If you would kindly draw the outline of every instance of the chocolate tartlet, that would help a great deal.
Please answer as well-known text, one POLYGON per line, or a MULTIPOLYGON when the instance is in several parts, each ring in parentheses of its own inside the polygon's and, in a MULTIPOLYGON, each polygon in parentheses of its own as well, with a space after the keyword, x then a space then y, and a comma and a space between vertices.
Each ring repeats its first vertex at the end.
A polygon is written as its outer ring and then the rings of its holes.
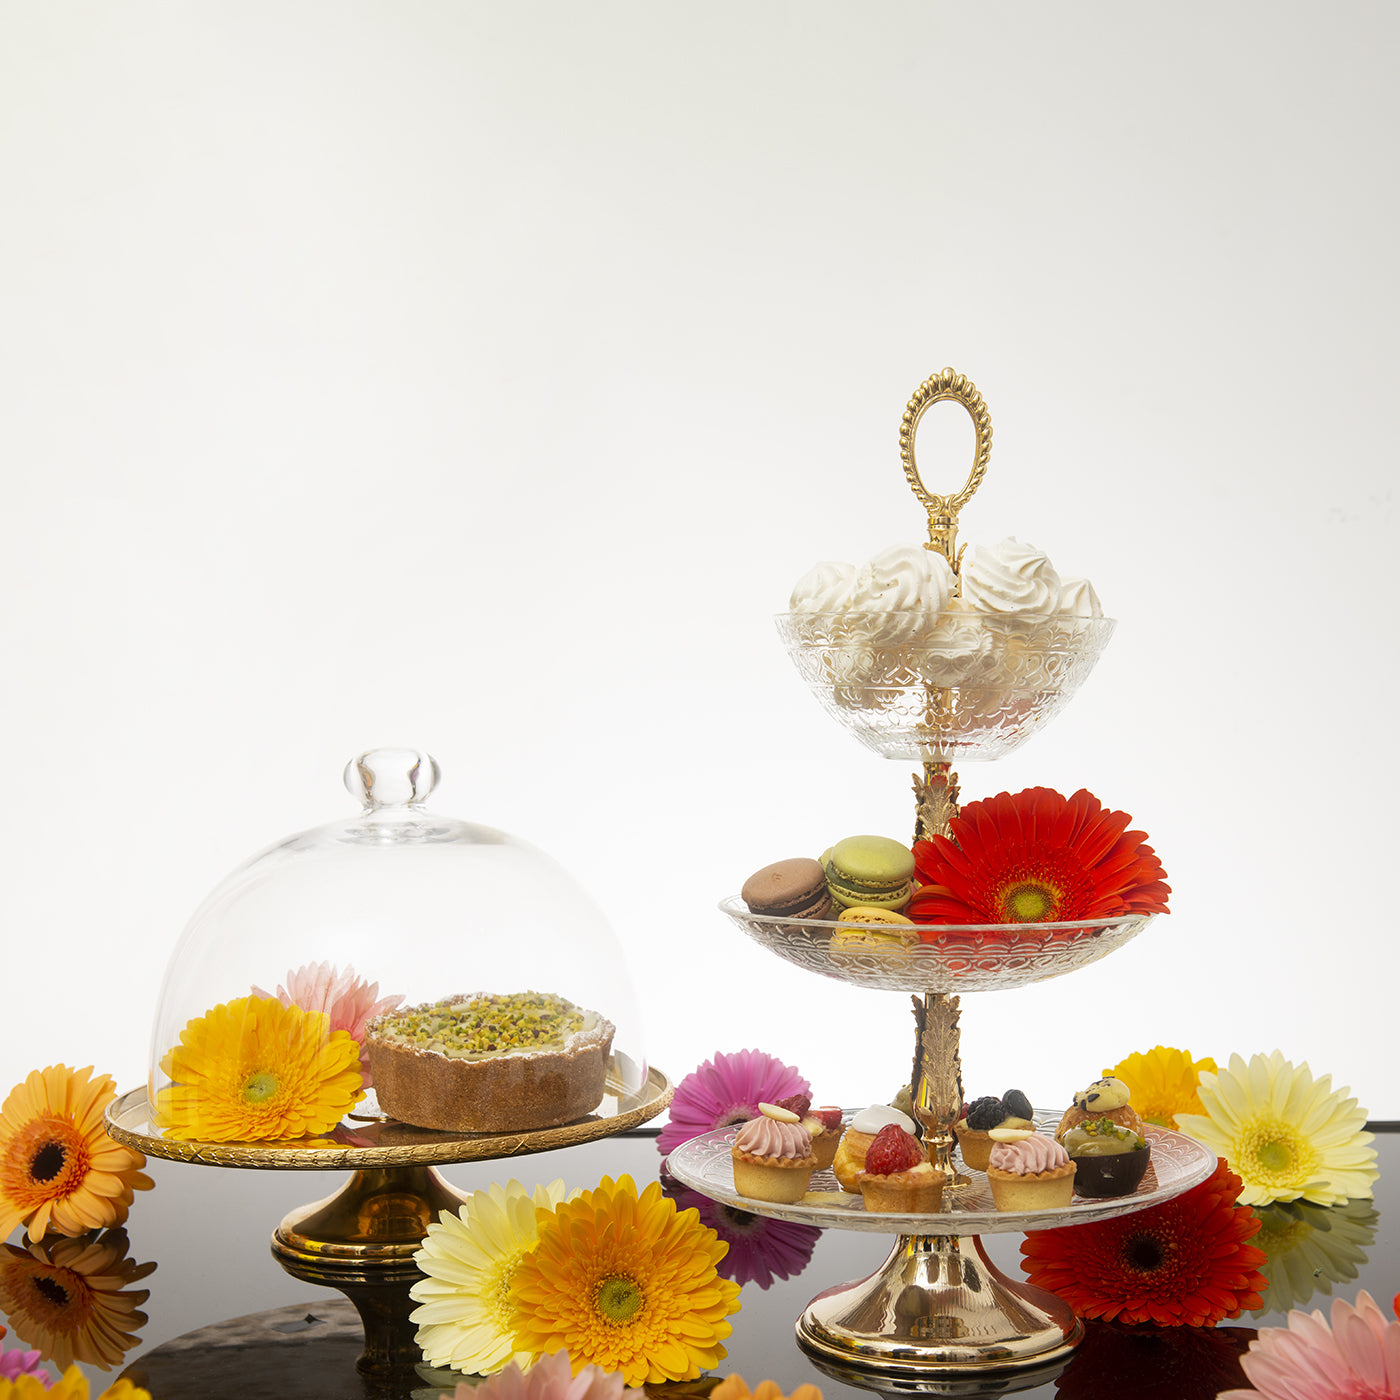
POLYGON ((372 1020, 367 1028, 365 1042, 378 1101, 384 1113, 415 1126, 441 1130, 490 1133, 543 1128, 569 1122, 595 1110, 603 1096, 615 1026, 600 1015, 552 994, 528 992, 505 995, 478 993, 398 1010, 372 1020))

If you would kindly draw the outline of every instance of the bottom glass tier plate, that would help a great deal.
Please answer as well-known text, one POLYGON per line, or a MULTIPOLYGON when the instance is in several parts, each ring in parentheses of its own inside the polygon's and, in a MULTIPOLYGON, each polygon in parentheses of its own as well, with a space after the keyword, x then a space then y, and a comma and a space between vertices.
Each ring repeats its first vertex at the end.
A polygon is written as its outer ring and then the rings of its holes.
MULTIPOLYGON (((911 1214, 866 1212, 861 1196, 842 1192, 830 1170, 814 1173, 808 1195, 793 1205, 774 1204, 739 1195, 734 1188, 731 1146, 738 1129, 731 1126, 695 1138, 674 1150, 666 1160, 667 1169, 684 1184, 721 1203, 752 1214, 827 1228, 905 1235, 976 1235, 1050 1228, 1099 1220, 1142 1209, 1175 1197, 1209 1177, 1218 1163, 1215 1154, 1186 1135, 1163 1128, 1146 1128, 1152 1158, 1146 1176, 1138 1189, 1129 1195, 1107 1199, 1075 1198, 1068 1208, 1004 1213, 995 1209, 986 1174, 960 1166, 971 1177, 971 1184, 955 1194, 951 1208, 934 1213, 911 1214)), ((1039 1132, 1051 1137, 1061 1115, 1037 1115, 1039 1132)))

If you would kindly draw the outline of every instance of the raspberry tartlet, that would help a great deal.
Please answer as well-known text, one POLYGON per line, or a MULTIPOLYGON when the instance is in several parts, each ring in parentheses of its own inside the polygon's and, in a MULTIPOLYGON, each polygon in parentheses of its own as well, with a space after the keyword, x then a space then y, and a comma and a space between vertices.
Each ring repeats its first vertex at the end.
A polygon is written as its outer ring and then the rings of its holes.
POLYGON ((927 1160, 923 1147, 915 1138, 893 1123, 880 1129, 866 1153, 865 1168, 857 1178, 866 1211, 897 1213, 932 1213, 940 1208, 944 1181, 927 1160))

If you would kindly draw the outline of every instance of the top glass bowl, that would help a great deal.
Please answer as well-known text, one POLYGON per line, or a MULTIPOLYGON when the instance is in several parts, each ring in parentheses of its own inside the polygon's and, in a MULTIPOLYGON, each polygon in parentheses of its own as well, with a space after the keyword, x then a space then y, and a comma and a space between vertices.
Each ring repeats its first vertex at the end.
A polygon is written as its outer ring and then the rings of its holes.
POLYGON ((996 759, 1014 750, 1066 705, 1093 668, 1115 628, 1113 619, 1058 615, 1001 615, 949 610, 928 626, 912 613, 786 613, 776 617, 777 628, 793 663, 827 712, 872 750, 888 758, 929 762, 996 759))

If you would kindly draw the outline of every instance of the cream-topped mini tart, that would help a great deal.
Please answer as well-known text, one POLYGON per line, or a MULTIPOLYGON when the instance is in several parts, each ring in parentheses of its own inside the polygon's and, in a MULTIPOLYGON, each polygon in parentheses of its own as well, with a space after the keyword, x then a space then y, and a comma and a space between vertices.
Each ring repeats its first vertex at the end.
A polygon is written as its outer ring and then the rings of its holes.
POLYGON ((465 1132, 506 1132, 553 1126, 580 1118, 597 1108, 602 1099, 615 1027, 597 1012, 585 1010, 557 995, 529 991, 503 995, 480 993, 461 995, 388 1013, 368 1023, 365 1042, 377 1097, 384 1113, 418 1127, 465 1132))

